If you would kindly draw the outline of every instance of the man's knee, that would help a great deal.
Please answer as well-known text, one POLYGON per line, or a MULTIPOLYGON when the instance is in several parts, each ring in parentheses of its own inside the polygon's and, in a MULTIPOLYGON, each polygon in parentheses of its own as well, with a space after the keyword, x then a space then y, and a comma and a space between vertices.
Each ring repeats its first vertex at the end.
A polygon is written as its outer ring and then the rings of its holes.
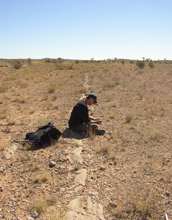
POLYGON ((70 130, 80 133, 86 132, 87 128, 88 127, 84 124, 80 125, 78 125, 74 127, 69 127, 70 130))

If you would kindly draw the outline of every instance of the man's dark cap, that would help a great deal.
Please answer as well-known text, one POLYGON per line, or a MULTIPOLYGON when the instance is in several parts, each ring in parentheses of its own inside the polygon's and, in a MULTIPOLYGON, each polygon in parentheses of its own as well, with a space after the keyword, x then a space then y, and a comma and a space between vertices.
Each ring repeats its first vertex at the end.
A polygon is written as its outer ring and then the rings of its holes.
POLYGON ((88 96, 88 98, 93 98, 95 101, 95 103, 99 103, 97 101, 97 97, 94 93, 90 93, 88 96))

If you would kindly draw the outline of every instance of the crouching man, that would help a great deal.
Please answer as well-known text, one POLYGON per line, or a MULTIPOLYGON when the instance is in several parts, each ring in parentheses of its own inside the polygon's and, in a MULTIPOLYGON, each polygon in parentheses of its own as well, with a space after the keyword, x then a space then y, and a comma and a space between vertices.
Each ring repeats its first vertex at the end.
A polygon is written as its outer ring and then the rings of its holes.
POLYGON ((102 121, 100 119, 89 116, 88 111, 88 107, 86 106, 90 106, 97 103, 97 97, 95 94, 91 93, 84 99, 79 101, 74 107, 71 114, 70 118, 68 122, 69 126, 69 129, 74 131, 76 132, 88 134, 91 129, 93 133, 97 135, 102 135, 106 132, 103 130, 98 130, 98 125, 101 125, 102 121))

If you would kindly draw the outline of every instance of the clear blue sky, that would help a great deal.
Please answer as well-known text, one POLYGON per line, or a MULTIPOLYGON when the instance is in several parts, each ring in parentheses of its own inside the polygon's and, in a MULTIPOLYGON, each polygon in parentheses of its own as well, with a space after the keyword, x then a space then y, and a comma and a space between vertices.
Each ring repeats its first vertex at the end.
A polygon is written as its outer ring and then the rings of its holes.
POLYGON ((66 59, 89 59, 94 58, 95 60, 120 58, 133 59, 142 59, 142 57, 149 58, 154 60, 163 59, 172 59, 172 0, 0 0, 0 58, 24 58, 39 59, 47 57, 52 58, 56 58, 60 57, 66 59))

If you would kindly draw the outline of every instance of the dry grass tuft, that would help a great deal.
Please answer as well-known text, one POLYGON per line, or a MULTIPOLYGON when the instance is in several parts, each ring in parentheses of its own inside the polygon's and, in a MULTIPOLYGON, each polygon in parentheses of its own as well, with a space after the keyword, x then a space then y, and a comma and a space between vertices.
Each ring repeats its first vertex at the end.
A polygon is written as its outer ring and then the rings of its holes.
POLYGON ((40 200, 42 201, 33 202, 29 207, 29 211, 32 212, 36 211, 39 215, 40 214, 45 211, 47 210, 45 209, 47 209, 49 205, 47 201, 44 201, 40 200))
POLYGON ((0 119, 5 119, 7 116, 7 111, 5 110, 1 110, 0 113, 0 119))
POLYGON ((16 102, 21 104, 26 102, 26 98, 22 97, 17 97, 13 99, 13 102, 16 102))
POLYGON ((47 92, 50 93, 54 93, 56 89, 56 84, 54 83, 50 83, 47 89, 47 92))
POLYGON ((125 116, 126 121, 127 123, 131 122, 131 121, 133 117, 131 113, 127 113, 125 116))
POLYGON ((39 183, 43 182, 44 183, 46 182, 50 179, 50 175, 47 173, 43 173, 45 174, 39 174, 34 177, 33 182, 35 183, 39 183))
POLYGON ((28 167, 29 165, 29 170, 33 172, 39 169, 39 164, 37 158, 33 158, 29 160, 29 164, 28 167))
POLYGON ((113 146, 109 144, 110 145, 102 146, 101 147, 98 152, 102 153, 108 157, 109 158, 115 158, 116 156, 114 148, 114 146, 113 146))
POLYGON ((113 215, 119 219, 126 219, 125 217, 127 217, 127 219, 142 219, 143 220, 154 219, 153 216, 156 215, 156 208, 157 204, 160 200, 160 196, 155 192, 149 189, 144 189, 144 193, 138 188, 136 189, 131 190, 133 191, 128 192, 128 196, 124 198, 122 198, 122 204, 120 201, 120 204, 114 209, 113 210, 111 206, 111 211, 115 214, 113 215))
POLYGON ((5 93, 8 89, 8 85, 5 83, 1 83, 0 86, 0 93, 5 93))
POLYGON ((150 135, 150 139, 151 139, 157 142, 162 142, 163 137, 164 139, 164 134, 158 131, 155 132, 150 135))

